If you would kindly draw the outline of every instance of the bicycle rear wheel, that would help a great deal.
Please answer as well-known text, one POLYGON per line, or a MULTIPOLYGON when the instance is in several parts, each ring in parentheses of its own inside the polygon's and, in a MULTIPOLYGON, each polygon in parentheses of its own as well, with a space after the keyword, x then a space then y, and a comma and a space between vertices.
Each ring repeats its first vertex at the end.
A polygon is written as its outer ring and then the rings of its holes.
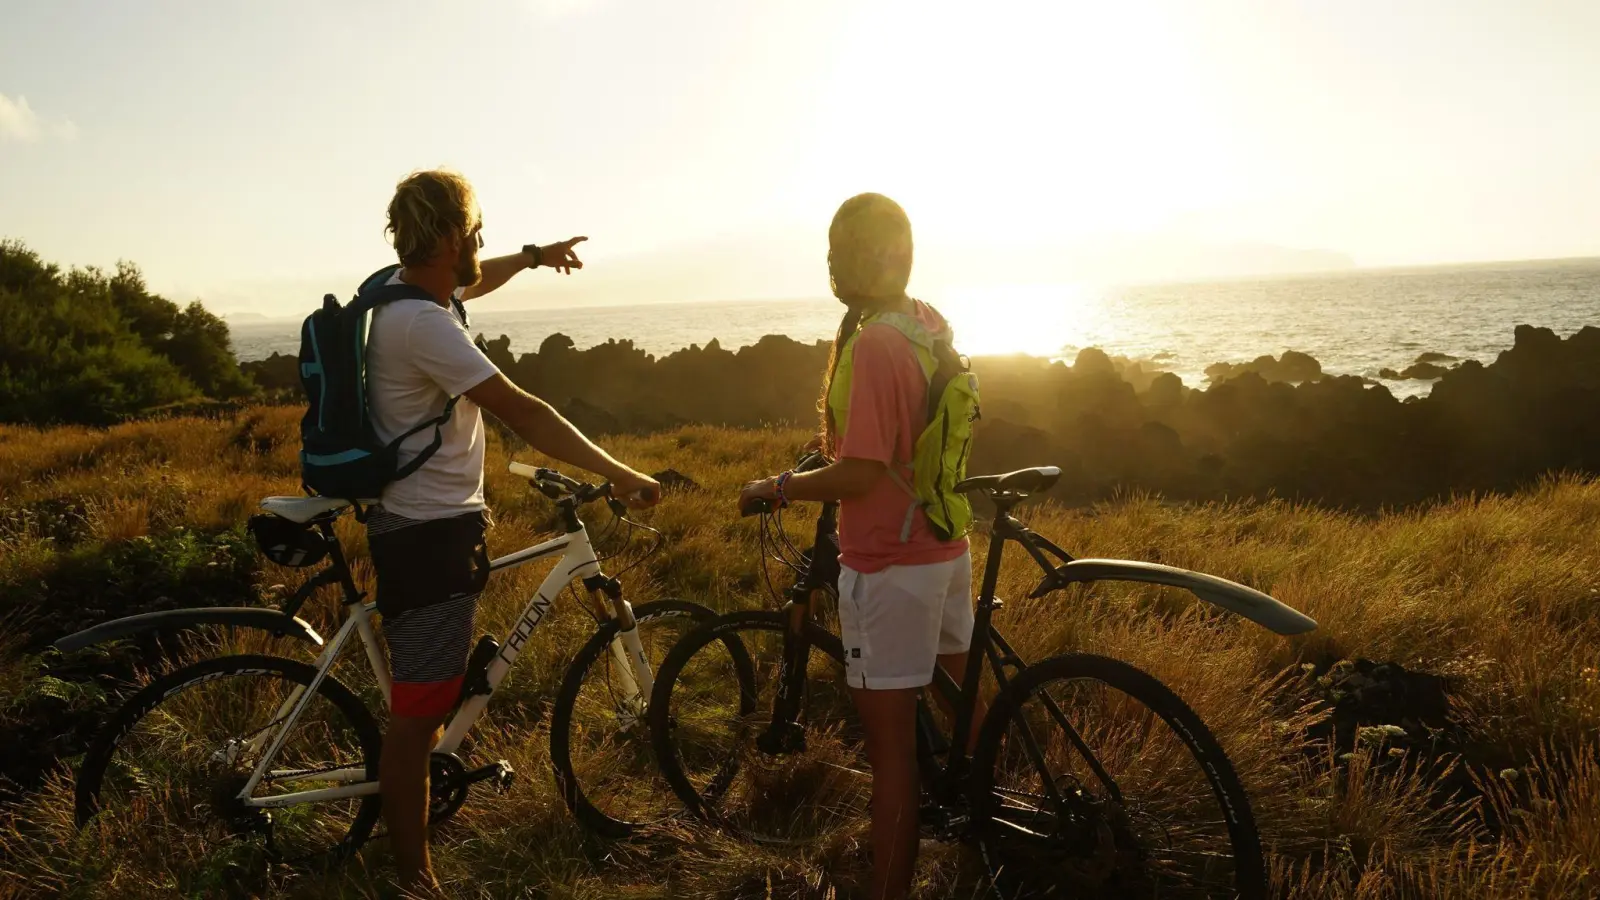
POLYGON ((1228 759, 1200 718, 1159 680, 1123 662, 1099 656, 1074 654, 1050 658, 1027 668, 996 701, 984 725, 974 762, 971 799, 976 832, 996 893, 1007 900, 1052 897, 1160 898, 1266 897, 1265 865, 1249 802, 1228 759))
MULTIPOLYGON (((681 813, 683 808, 656 768, 645 717, 648 695, 636 693, 632 666, 624 667, 616 620, 604 622, 571 662, 557 697, 550 728, 551 756, 559 792, 582 826, 605 837, 618 838, 681 813)), ((688 601, 670 599, 643 604, 633 610, 641 643, 652 670, 666 656, 669 649, 694 627, 717 616, 711 609, 688 601)))
MULTIPOLYGON (((272 864, 324 867, 342 861, 369 837, 380 812, 377 794, 267 809, 246 806, 236 798, 278 728, 285 703, 311 686, 317 668, 297 661, 257 655, 237 655, 206 660, 174 671, 132 695, 98 734, 87 753, 76 784, 77 824, 101 829, 109 853, 127 854, 133 866, 157 866, 170 882, 201 890, 223 869, 259 870, 272 864)), ((375 781, 382 737, 362 701, 331 676, 321 681, 252 795, 255 799, 338 786, 326 774, 345 769, 354 781, 375 781)))
POLYGON ((781 612, 751 611, 728 614, 695 630, 669 652, 658 674, 650 711, 652 742, 662 775, 686 807, 733 833, 760 842, 785 843, 817 839, 865 824, 871 788, 862 731, 846 683, 840 639, 810 621, 804 625, 805 673, 797 720, 791 728, 772 728, 774 711, 783 683, 787 616, 781 612), (749 661, 749 678, 739 677, 740 649, 749 661))

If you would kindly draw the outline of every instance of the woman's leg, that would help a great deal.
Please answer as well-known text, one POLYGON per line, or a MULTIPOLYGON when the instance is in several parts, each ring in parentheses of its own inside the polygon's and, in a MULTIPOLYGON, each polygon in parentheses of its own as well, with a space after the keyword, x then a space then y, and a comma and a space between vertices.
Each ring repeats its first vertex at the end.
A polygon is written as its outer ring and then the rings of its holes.
MULTIPOLYGON (((969 654, 964 651, 957 653, 939 654, 937 658, 940 666, 951 678, 959 688, 963 685, 968 664, 969 654)), ((987 704, 982 694, 982 682, 978 695, 974 700, 972 719, 968 737, 966 751, 969 756, 974 753, 981 726, 987 714, 987 704)), ((952 729, 956 718, 956 706, 942 693, 936 690, 929 690, 940 708, 950 720, 952 729)))
POLYGON ((915 736, 916 699, 920 687, 882 690, 854 688, 852 692, 864 730, 868 759, 872 769, 871 843, 873 854, 873 873, 869 898, 873 900, 901 900, 909 894, 919 842, 919 780, 915 736))

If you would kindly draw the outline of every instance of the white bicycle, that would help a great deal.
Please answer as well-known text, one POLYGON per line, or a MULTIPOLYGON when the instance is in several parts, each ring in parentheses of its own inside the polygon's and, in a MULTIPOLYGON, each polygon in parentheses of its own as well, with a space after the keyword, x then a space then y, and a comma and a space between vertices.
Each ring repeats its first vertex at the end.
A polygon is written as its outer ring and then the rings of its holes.
MULTIPOLYGON (((100 731, 84 759, 76 785, 77 823, 105 822, 113 839, 137 842, 159 833, 168 864, 215 865, 219 841, 229 846, 228 856, 259 854, 271 863, 337 862, 369 840, 379 816, 377 772, 382 730, 365 702, 329 672, 354 636, 362 644, 385 704, 391 687, 387 662, 371 622, 375 606, 357 589, 331 525, 351 504, 324 498, 272 497, 251 527, 268 556, 285 564, 329 563, 279 610, 231 608, 168 611, 109 622, 56 642, 65 651, 147 630, 209 624, 261 629, 294 636, 323 647, 314 664, 266 655, 229 655, 188 665, 151 682, 128 700, 100 731), (326 642, 295 614, 310 594, 325 584, 341 587, 346 617, 336 634, 326 642)), ((552 470, 511 463, 512 470, 555 502, 564 535, 492 560, 493 572, 560 556, 502 645, 486 634, 472 651, 460 700, 432 757, 430 825, 453 816, 475 782, 509 788, 513 769, 502 759, 470 768, 457 751, 562 589, 579 580, 589 596, 598 627, 569 665, 550 718, 550 751, 560 792, 582 825, 614 838, 682 809, 655 769, 644 721, 655 666, 680 635, 715 614, 699 604, 672 599, 630 607, 616 578, 605 575, 579 511, 584 504, 604 499, 621 522, 629 522, 607 486, 580 483, 552 470)))

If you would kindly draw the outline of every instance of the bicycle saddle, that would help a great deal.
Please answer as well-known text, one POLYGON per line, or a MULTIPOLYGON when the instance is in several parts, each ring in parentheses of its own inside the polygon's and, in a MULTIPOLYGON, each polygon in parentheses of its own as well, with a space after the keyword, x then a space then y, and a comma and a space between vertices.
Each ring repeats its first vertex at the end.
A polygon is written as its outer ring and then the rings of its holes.
POLYGON ((1060 468, 1053 466, 1045 466, 1022 469, 1003 474, 972 477, 955 484, 955 490, 964 493, 976 491, 1032 493, 1048 490, 1060 476, 1060 468))
POLYGON ((348 501, 333 498, 317 497, 276 496, 264 498, 259 505, 262 509, 288 520, 299 523, 304 523, 324 513, 344 508, 350 505, 348 501))

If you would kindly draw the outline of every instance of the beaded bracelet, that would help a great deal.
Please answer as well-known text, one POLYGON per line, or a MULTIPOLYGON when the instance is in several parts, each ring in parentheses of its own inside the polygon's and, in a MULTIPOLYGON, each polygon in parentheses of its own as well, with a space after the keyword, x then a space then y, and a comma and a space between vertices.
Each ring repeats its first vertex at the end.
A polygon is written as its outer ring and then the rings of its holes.
POLYGON ((775 482, 775 493, 779 504, 779 508, 784 508, 790 504, 785 492, 785 484, 788 479, 793 476, 794 472, 790 470, 782 473, 777 476, 775 482))

